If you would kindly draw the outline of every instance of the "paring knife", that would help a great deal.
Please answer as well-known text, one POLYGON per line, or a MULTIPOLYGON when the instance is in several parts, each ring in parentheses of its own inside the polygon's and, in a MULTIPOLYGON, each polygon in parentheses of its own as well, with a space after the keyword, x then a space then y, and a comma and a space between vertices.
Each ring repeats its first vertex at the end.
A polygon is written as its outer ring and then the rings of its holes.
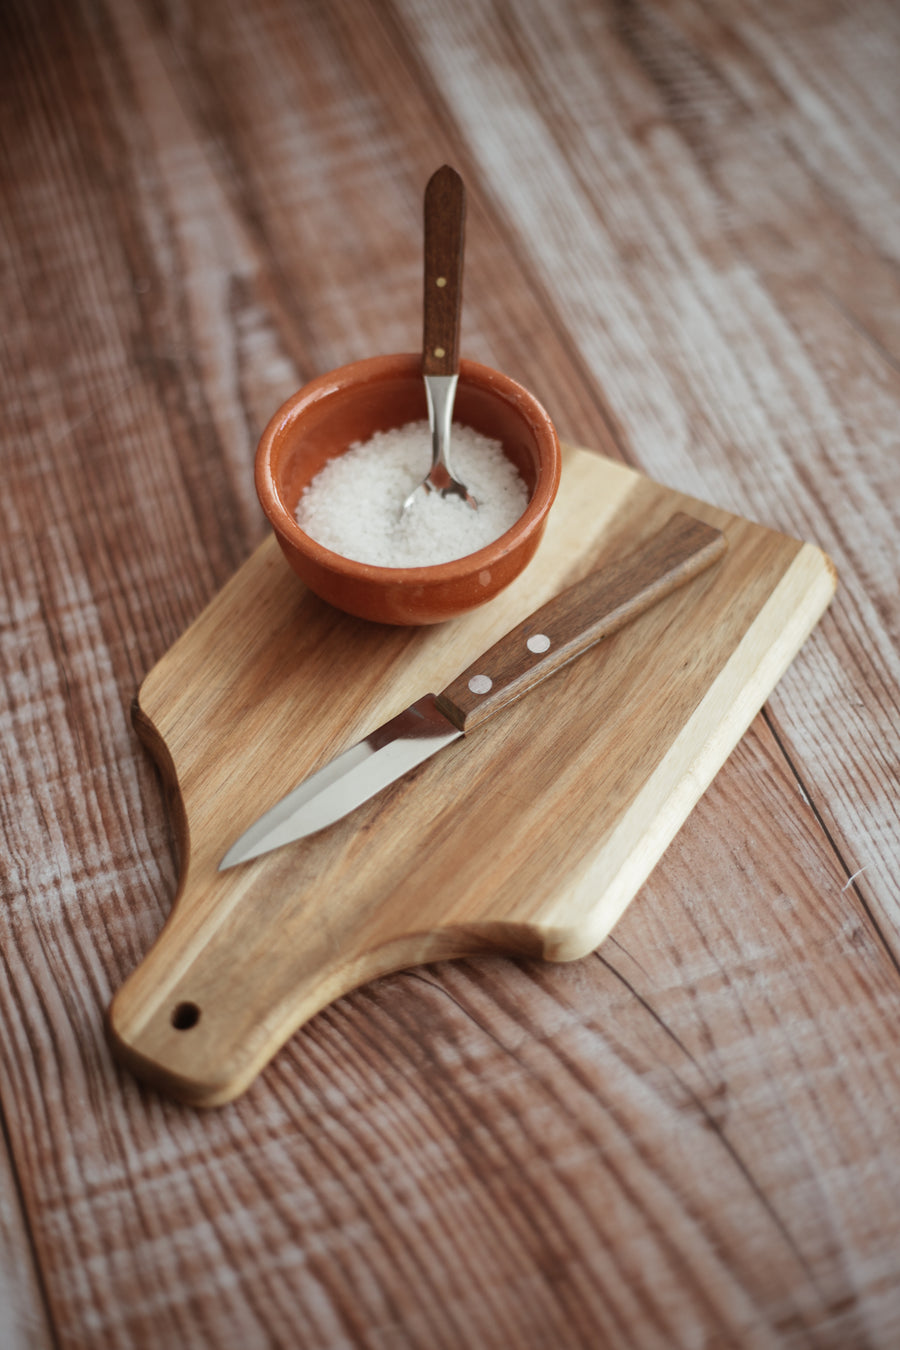
POLYGON ((725 552, 726 540, 721 531, 684 513, 676 513, 652 539, 622 560, 593 573, 549 601, 493 645, 438 695, 427 694, 309 777, 266 812, 230 847, 218 867, 222 871, 305 837, 332 824, 421 763, 513 702, 574 658, 618 630, 711 565, 725 552))

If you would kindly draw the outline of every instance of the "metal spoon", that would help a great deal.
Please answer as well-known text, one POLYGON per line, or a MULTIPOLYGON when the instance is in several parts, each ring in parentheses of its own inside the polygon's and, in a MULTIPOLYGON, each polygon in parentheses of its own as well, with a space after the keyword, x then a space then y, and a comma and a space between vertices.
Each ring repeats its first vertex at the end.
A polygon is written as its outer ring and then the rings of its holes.
POLYGON ((450 459, 451 423, 459 369, 459 330, 461 309, 465 211, 465 189, 460 174, 445 164, 432 175, 426 187, 424 202, 424 227, 425 245, 422 370, 425 384, 432 443, 432 465, 423 482, 416 487, 403 504, 403 512, 408 511, 422 492, 439 491, 442 496, 457 495, 474 509, 478 506, 464 484, 453 475, 450 459))

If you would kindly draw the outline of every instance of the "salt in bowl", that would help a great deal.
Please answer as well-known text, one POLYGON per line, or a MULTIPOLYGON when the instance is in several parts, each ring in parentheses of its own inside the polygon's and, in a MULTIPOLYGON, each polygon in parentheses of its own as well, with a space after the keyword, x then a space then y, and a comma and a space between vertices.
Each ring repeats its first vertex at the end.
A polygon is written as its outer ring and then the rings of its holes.
POLYGON ((321 545, 300 528, 294 515, 303 490, 329 459, 383 431, 428 418, 420 353, 374 357, 352 363, 313 380, 283 404, 263 432, 256 455, 255 480, 259 499, 288 563, 311 590, 337 608, 364 619, 401 626, 442 622, 488 601, 517 577, 536 552, 559 484, 561 465, 558 437, 548 414, 530 393, 506 375, 473 361, 461 360, 453 419, 501 442, 505 453, 516 465, 528 489, 528 504, 519 519, 492 543, 464 557, 431 566, 402 568, 377 566, 347 558, 321 545))

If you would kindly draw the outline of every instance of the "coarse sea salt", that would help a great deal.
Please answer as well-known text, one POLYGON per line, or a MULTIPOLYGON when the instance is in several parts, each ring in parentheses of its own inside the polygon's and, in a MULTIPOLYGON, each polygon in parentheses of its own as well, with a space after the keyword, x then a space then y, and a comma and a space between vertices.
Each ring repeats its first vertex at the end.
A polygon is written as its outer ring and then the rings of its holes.
POLYGON ((528 491, 517 469, 505 455, 501 444, 462 424, 453 424, 451 447, 454 475, 464 483, 478 504, 476 511, 456 496, 443 497, 437 492, 419 492, 410 510, 403 512, 403 504, 414 488, 421 483, 431 464, 431 435, 427 421, 417 421, 395 429, 377 432, 366 442, 355 442, 346 452, 331 459, 303 491, 295 516, 300 527, 317 542, 349 559, 386 567, 415 567, 435 565, 471 554, 493 541, 511 527, 527 507, 528 491))

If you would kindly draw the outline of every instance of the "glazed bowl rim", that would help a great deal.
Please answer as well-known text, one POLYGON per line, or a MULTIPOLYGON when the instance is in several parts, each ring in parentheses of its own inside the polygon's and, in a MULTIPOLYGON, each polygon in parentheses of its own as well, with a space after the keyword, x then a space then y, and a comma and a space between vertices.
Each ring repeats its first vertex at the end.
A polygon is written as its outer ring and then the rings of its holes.
POLYGON ((256 489, 264 512, 284 539, 320 566, 338 574, 384 584, 428 585, 447 581, 492 565, 512 551, 547 514, 558 490, 561 466, 558 438, 548 413, 532 393, 512 378, 488 366, 465 358, 460 360, 460 383, 470 376, 483 390, 501 385, 506 402, 528 407, 526 416, 539 435, 546 436, 554 452, 549 458, 542 454, 535 487, 521 515, 505 532, 478 550, 444 562, 413 567, 387 566, 351 559, 323 545, 302 529, 285 505, 276 486, 270 455, 279 432, 298 417, 306 405, 344 393, 348 383, 361 384, 377 381, 379 371, 389 372, 415 374, 421 363, 421 353, 400 353, 360 359, 314 378, 283 402, 272 416, 260 437, 255 464, 256 489))

